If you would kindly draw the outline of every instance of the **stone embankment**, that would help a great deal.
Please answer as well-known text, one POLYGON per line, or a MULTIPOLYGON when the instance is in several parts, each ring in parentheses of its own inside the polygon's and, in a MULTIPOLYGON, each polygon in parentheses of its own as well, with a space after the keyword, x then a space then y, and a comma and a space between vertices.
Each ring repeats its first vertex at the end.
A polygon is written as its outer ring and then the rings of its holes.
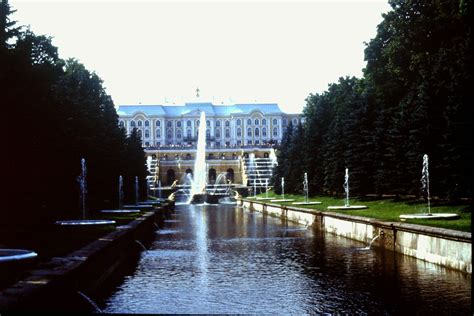
POLYGON ((27 276, 10 287, 0 291, 0 311, 94 311, 96 307, 93 300, 101 297, 109 289, 123 277, 130 265, 136 263, 144 245, 151 241, 157 228, 157 224, 162 218, 164 214, 174 208, 174 203, 172 202, 146 213, 125 225, 117 227, 117 229, 82 248, 75 251, 64 257, 56 257, 47 262, 38 264, 34 269, 28 272, 27 276))
POLYGON ((387 222, 365 217, 319 211, 289 206, 285 206, 246 199, 240 199, 240 204, 246 208, 282 218, 334 234, 369 244, 375 237, 379 236, 374 242, 374 246, 400 253, 443 266, 472 274, 472 233, 398 222, 387 222))

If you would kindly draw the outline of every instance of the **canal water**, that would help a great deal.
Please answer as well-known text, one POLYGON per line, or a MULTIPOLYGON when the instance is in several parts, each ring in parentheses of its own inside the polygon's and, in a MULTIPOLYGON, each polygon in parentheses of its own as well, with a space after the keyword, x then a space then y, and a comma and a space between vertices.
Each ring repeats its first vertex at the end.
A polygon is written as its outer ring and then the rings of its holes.
POLYGON ((193 205, 178 205, 175 212, 163 224, 149 250, 142 253, 136 270, 126 278, 101 305, 106 313, 184 313, 299 314, 335 313, 362 314, 436 314, 471 315, 471 276, 387 251, 362 250, 368 245, 340 237, 315 231, 259 213, 229 206, 193 205))

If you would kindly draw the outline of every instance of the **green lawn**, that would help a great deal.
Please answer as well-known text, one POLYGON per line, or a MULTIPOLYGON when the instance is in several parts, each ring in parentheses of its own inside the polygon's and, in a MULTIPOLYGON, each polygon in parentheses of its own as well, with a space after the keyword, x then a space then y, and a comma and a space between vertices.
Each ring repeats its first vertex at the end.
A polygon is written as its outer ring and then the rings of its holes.
MULTIPOLYGON (((365 205, 369 207, 368 209, 359 210, 337 211, 331 211, 327 210, 327 206, 343 206, 345 202, 343 198, 335 198, 326 196, 310 197, 308 201, 319 201, 323 204, 306 206, 302 205, 294 205, 297 207, 313 209, 330 213, 333 212, 368 217, 388 221, 400 221, 399 216, 402 214, 423 213, 427 212, 427 204, 411 200, 409 201, 394 201, 390 199, 350 199, 350 205, 365 205)), ((468 203, 456 205, 434 205, 430 208, 432 213, 456 213, 460 215, 460 219, 448 220, 407 220, 406 222, 411 223, 450 229, 462 231, 471 232, 471 216, 472 206, 468 203)), ((302 202, 304 201, 304 197, 300 195, 285 194, 285 198, 292 199, 302 202)), ((269 191, 268 197, 282 198, 282 196, 269 191)), ((292 206, 291 202, 269 202, 271 203, 292 206)), ((256 197, 265 197, 265 194, 261 194, 256 197)))

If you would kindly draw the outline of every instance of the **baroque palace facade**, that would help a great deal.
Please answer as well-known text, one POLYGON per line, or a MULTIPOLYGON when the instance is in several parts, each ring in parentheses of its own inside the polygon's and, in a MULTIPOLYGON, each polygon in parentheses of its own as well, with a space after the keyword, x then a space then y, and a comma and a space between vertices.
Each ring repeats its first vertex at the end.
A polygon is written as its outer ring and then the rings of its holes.
POLYGON ((216 105, 211 102, 190 102, 179 105, 122 105, 118 107, 119 123, 129 134, 135 127, 141 137, 148 158, 151 181, 165 186, 170 185, 176 180, 181 183, 186 175, 193 172, 198 130, 200 124, 206 124, 206 160, 209 184, 213 184, 220 174, 226 174, 225 179, 236 185, 256 185, 263 188, 265 182, 269 179, 275 159, 274 146, 281 142, 284 133, 290 120, 294 126, 301 120, 301 114, 289 114, 282 112, 277 103, 256 103, 216 105), (201 111, 205 112, 207 122, 199 122, 201 111))

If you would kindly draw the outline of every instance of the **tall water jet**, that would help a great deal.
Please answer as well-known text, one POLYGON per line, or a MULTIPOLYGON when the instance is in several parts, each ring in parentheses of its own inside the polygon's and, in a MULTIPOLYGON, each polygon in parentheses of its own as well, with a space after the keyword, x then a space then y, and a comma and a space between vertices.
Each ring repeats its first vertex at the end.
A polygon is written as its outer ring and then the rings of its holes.
POLYGON ((431 214, 430 200, 429 181, 429 166, 428 155, 424 153, 423 160, 422 172, 422 176, 421 180, 423 193, 425 193, 427 197, 428 213, 429 214, 431 214))
POLYGON ((123 189, 123 179, 122 175, 119 176, 118 193, 118 209, 122 209, 123 205, 124 194, 123 189))
POLYGON ((82 158, 81 161, 81 174, 78 178, 78 180, 80 187, 80 200, 82 215, 82 216, 83 221, 86 217, 86 202, 87 186, 87 182, 86 177, 87 171, 86 166, 86 162, 84 158, 82 158))
POLYGON ((206 119, 205 112, 201 110, 200 117, 200 122, 198 132, 198 136, 196 156, 194 168, 194 175, 191 190, 191 195, 193 199, 197 195, 201 195, 205 193, 206 183, 206 165, 205 161, 206 139, 206 119))
POLYGON ((284 188, 285 184, 284 177, 282 177, 281 180, 281 186, 282 196, 283 200, 285 198, 284 195, 284 188))
POLYGON ((309 190, 307 173, 305 171, 303 181, 303 189, 305 196, 305 201, 303 202, 294 202, 291 204, 300 205, 313 205, 322 204, 322 202, 314 201, 309 201, 309 190))
POLYGON ((351 206, 349 204, 349 177, 348 168, 346 168, 345 171, 345 179, 343 187, 344 187, 345 192, 346 196, 345 205, 347 207, 351 206))
POLYGON ((345 168, 345 178, 343 186, 345 193, 345 195, 344 206, 328 206, 329 211, 330 210, 353 210, 364 209, 368 208, 367 206, 363 205, 354 205, 354 206, 349 204, 349 175, 348 168, 345 168))
POLYGON ((265 196, 267 200, 268 198, 268 178, 266 178, 265 181, 265 190, 266 194, 265 196))
POLYGON ((135 191, 135 204, 138 205, 139 201, 139 181, 138 176, 135 176, 135 183, 134 187, 135 191))
POLYGON ((429 178, 429 159, 427 154, 423 155, 422 175, 421 179, 422 189, 422 194, 427 196, 427 201, 428 213, 408 214, 403 214, 399 216, 402 220, 411 219, 455 219, 461 217, 455 213, 431 213, 430 191, 429 186, 430 179, 429 178))

